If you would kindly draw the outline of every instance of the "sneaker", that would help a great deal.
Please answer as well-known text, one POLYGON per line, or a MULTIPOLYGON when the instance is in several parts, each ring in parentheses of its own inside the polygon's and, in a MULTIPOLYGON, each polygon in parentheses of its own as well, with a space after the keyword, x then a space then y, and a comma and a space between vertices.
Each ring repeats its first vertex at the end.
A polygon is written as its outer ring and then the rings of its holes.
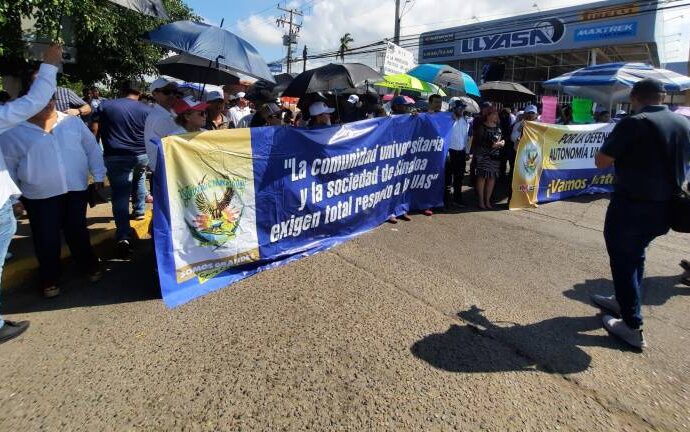
POLYGON ((4 321, 4 325, 0 329, 0 343, 8 341, 18 336, 24 332, 29 326, 29 321, 21 321, 17 322, 13 321, 4 321))
POLYGON ((615 318, 609 315, 605 315, 602 320, 605 328, 613 335, 617 337, 632 346, 639 349, 645 348, 647 345, 643 333, 641 329, 632 329, 621 319, 615 318))
POLYGON ((431 209, 427 209, 423 211, 423 214, 426 216, 431 216, 433 215, 433 211, 431 209))
POLYGON ((620 316, 620 306, 614 296, 592 295, 591 298, 594 303, 598 306, 608 311, 620 316))
POLYGON ((130 240, 121 240, 117 243, 116 248, 118 256, 122 259, 130 259, 133 253, 133 250, 129 241, 130 240))
POLYGON ((58 286, 53 285, 51 286, 45 287, 43 290, 44 297, 47 298, 52 298, 57 296, 60 294, 60 290, 58 286))

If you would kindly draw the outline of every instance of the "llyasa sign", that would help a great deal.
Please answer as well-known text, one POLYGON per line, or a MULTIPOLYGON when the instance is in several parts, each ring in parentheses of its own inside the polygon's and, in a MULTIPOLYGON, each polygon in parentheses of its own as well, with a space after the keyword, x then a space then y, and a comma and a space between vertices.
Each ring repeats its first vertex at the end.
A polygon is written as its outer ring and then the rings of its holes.
POLYGON ((608 7, 585 11, 581 17, 582 21, 590 21, 606 19, 611 19, 639 13, 639 5, 635 4, 629 4, 627 5, 623 5, 612 7, 608 7))
POLYGON ((557 44, 562 38, 565 31, 565 27, 562 21, 556 18, 551 18, 540 21, 532 27, 527 27, 512 31, 482 36, 464 38, 460 39, 459 47, 461 54, 466 54, 499 50, 504 49, 513 49, 557 44))

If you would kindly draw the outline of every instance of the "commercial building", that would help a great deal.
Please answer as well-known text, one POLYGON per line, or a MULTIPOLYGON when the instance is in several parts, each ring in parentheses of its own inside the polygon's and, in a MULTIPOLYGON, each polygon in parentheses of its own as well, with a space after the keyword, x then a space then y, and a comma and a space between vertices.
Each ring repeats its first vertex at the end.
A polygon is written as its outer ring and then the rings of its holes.
POLYGON ((605 1, 450 28, 423 33, 420 37, 418 63, 446 63, 471 75, 478 80, 502 80, 520 82, 540 93, 540 83, 569 71, 592 64, 614 62, 641 62, 667 68, 688 76, 688 32, 690 28, 690 14, 678 15, 668 24, 669 13, 684 3, 666 0, 637 2, 623 1, 605 1), (673 33, 667 33, 672 25, 673 33))

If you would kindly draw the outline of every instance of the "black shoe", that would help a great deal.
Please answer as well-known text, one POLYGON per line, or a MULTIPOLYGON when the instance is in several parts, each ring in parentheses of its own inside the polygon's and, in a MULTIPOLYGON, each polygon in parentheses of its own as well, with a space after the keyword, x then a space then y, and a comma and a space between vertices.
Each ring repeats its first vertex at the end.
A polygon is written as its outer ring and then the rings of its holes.
POLYGON ((122 240, 118 242, 116 246, 117 254, 121 259, 129 259, 131 258, 133 254, 133 250, 129 241, 130 240, 122 240))
POLYGON ((22 321, 18 322, 10 321, 5 321, 3 326, 0 330, 0 343, 3 343, 12 339, 22 334, 29 326, 29 321, 22 321))

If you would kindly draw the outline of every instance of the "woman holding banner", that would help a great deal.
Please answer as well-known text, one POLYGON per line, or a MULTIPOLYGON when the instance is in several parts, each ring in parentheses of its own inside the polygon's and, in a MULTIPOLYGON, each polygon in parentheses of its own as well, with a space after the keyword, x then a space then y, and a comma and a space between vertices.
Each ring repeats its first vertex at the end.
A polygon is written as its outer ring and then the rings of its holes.
POLYGON ((476 167, 476 185, 480 209, 492 209, 491 200, 496 180, 500 176, 501 158, 501 151, 505 144, 499 123, 499 116, 495 107, 490 107, 480 119, 480 125, 475 129, 474 144, 474 156, 477 160, 476 167))

